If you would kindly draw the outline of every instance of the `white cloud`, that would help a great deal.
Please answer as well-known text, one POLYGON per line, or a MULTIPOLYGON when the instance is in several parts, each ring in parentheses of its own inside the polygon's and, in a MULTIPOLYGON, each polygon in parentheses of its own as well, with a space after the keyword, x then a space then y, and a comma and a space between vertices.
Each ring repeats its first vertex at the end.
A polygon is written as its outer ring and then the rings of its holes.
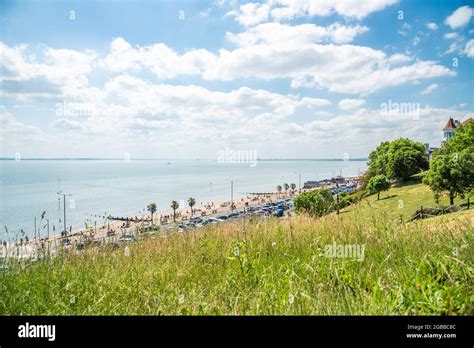
POLYGON ((241 5, 238 10, 232 10, 225 15, 234 16, 236 21, 245 26, 251 26, 263 22, 267 21, 269 16, 270 11, 270 7, 268 4, 249 3, 241 5))
POLYGON ((162 43, 141 47, 134 48, 122 38, 119 37, 113 40, 110 46, 110 51, 100 64, 103 67, 116 72, 133 71, 138 71, 143 67, 148 69, 154 73, 159 79, 170 79, 180 75, 198 75, 202 73, 208 65, 212 64, 215 59, 215 55, 204 49, 191 50, 181 55, 162 43))
POLYGON ((431 30, 437 30, 438 28, 437 24, 433 22, 431 22, 427 24, 427 28, 431 30))
POLYGON ((464 50, 464 54, 471 58, 474 58, 474 39, 470 39, 466 44, 464 50))
POLYGON ((343 99, 338 103, 338 107, 343 110, 349 110, 360 107, 361 106, 365 104, 365 100, 363 99, 343 99))
POLYGON ((350 42, 358 35, 368 31, 368 27, 357 25, 349 27, 336 23, 326 27, 319 26, 312 24, 305 24, 293 26, 277 23, 264 23, 236 34, 227 32, 226 36, 229 41, 240 47, 246 47, 258 44, 272 44, 281 43, 288 45, 297 46, 303 44, 310 44, 316 42, 330 41, 336 43, 345 43, 350 42))
POLYGON ((426 95, 431 93, 437 89, 438 89, 439 85, 435 83, 433 84, 432 84, 427 87, 423 90, 422 90, 420 94, 422 95, 426 95))
POLYGON ((455 39, 457 39, 459 36, 459 34, 455 32, 449 32, 451 33, 447 33, 443 35, 443 38, 446 39, 450 40, 455 39))
POLYGON ((462 27, 468 24, 471 18, 474 14, 474 9, 468 6, 462 6, 457 9, 449 16, 445 19, 445 24, 449 26, 453 29, 457 29, 462 27))
POLYGON ((334 13, 347 17, 362 19, 372 13, 383 9, 398 2, 398 0, 380 0, 376 1, 370 0, 344 0, 346 1, 332 0, 321 1, 315 0, 302 0, 298 1, 286 0, 277 0, 272 2, 274 5, 271 11, 271 16, 277 20, 286 20, 304 16, 328 16, 334 13))
POLYGON ((400 65, 400 61, 394 62, 382 52, 368 47, 351 45, 330 45, 312 44, 301 45, 296 49, 289 43, 278 42, 274 44, 260 44, 236 49, 232 51, 221 50, 218 59, 203 74, 204 79, 229 81, 242 78, 272 79, 279 78, 290 78, 292 87, 322 87, 334 92, 366 95, 390 86, 397 86, 418 80, 442 76, 454 76, 456 73, 431 61, 423 61, 419 60, 409 65, 400 65))
MULTIPOLYGON (((18 45, 11 48, 0 41, 0 54, 3 58, 0 62, 0 76, 3 80, 5 86, 10 82, 15 81, 17 87, 21 81, 28 81, 42 84, 42 90, 48 90, 48 84, 60 87, 63 92, 73 89, 88 87, 88 76, 92 71, 97 55, 93 50, 86 50, 83 52, 67 49, 54 49, 44 46, 40 53, 42 62, 40 64, 28 45, 18 45)), ((50 86, 52 91, 58 92, 50 86)), ((10 93, 6 90, 3 90, 4 93, 10 93)))
POLYGON ((0 149, 0 153, 3 153, 3 156, 7 156, 11 157, 15 155, 16 152, 21 152, 22 149, 30 146, 37 141, 46 140, 46 136, 39 128, 25 124, 19 121, 6 109, 4 105, 0 105, 0 149))

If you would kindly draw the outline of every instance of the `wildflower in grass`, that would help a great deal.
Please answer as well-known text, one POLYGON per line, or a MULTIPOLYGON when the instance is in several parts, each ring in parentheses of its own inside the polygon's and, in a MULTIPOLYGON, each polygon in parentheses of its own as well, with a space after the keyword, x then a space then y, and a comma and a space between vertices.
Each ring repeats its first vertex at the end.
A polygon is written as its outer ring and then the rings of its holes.
POLYGON ((233 249, 233 254, 235 257, 239 257, 240 253, 240 250, 238 246, 234 246, 233 249))
POLYGON ((290 305, 294 303, 294 295, 291 293, 290 292, 288 302, 290 305))
POLYGON ((273 248, 275 248, 277 244, 274 240, 271 244, 273 248))
POLYGON ((124 255, 128 257, 129 255, 130 257, 130 251, 128 246, 127 245, 124 249, 124 255))
POLYGON ((73 304, 76 302, 76 298, 75 295, 71 295, 70 298, 70 303, 73 304))
POLYGON ((180 304, 183 304, 185 301, 185 296, 184 294, 180 294, 178 300, 180 304))

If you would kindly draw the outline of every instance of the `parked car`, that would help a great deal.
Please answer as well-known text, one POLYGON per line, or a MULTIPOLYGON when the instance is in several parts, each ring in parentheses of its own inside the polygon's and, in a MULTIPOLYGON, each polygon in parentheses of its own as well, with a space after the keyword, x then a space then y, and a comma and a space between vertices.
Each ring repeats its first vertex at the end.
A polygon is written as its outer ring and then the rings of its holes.
POLYGON ((282 217, 284 214, 284 210, 279 208, 277 209, 275 209, 273 213, 274 216, 278 217, 282 217))
POLYGON ((120 237, 118 241, 121 243, 134 242, 138 241, 137 240, 137 238, 135 236, 131 235, 125 235, 121 237, 120 237))
POLYGON ((195 216, 196 217, 191 217, 189 221, 190 222, 194 224, 201 223, 203 222, 203 219, 201 217, 195 216))
POLYGON ((203 221, 202 224, 204 226, 211 224, 215 224, 219 222, 219 220, 215 218, 212 218, 212 217, 208 219, 203 221))

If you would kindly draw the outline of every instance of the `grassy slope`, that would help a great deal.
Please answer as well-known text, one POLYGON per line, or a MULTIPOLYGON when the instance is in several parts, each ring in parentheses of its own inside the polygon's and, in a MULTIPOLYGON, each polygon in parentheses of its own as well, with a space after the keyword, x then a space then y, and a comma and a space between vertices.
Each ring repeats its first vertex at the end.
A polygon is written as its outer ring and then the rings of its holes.
POLYGON ((322 315, 375 314, 474 314, 473 275, 474 210, 401 225, 392 211, 393 204, 398 209, 398 200, 401 196, 408 213, 418 205, 410 202, 427 196, 429 192, 426 187, 415 185, 391 189, 387 194, 395 197, 374 203, 370 197, 371 209, 366 202, 339 216, 333 215, 316 220, 300 216, 287 220, 271 220, 244 224, 235 222, 183 234, 177 233, 167 237, 155 236, 125 248, 111 249, 99 252, 93 249, 79 255, 67 255, 24 267, 17 266, 0 276, 0 314, 138 314, 151 315, 166 314, 318 314, 322 315), (352 259, 324 258, 324 246, 335 242, 339 244, 365 244, 365 258, 363 262, 352 259))
MULTIPOLYGON (((400 219, 400 213, 402 216, 404 221, 408 220, 421 206, 427 207, 428 206, 432 207, 440 205, 449 206, 449 197, 440 197, 439 204, 435 202, 432 191, 425 185, 421 183, 411 183, 406 185, 398 187, 393 187, 388 191, 380 193, 380 200, 377 202, 377 195, 373 195, 364 200, 367 207, 369 205, 374 209, 383 211, 387 213, 393 218, 400 219)), ((474 204, 474 193, 472 193, 470 197, 472 206, 474 204)), ((463 199, 458 198, 453 202, 458 205, 463 199)))

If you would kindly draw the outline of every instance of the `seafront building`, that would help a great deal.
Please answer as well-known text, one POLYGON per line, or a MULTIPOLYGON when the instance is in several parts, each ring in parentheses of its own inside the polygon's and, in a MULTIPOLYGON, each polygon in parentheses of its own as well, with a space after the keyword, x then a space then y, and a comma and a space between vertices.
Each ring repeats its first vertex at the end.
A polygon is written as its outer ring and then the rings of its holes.
MULTIPOLYGON (((458 121, 460 120, 455 120, 451 117, 450 117, 447 122, 443 129, 443 139, 441 143, 441 145, 446 141, 452 137, 458 128, 467 124, 468 123, 473 121, 473 118, 469 118, 463 122, 458 121)), ((425 148, 425 151, 429 158, 431 160, 433 152, 437 149, 439 148, 435 147, 430 147, 428 142, 424 144, 425 148)))

